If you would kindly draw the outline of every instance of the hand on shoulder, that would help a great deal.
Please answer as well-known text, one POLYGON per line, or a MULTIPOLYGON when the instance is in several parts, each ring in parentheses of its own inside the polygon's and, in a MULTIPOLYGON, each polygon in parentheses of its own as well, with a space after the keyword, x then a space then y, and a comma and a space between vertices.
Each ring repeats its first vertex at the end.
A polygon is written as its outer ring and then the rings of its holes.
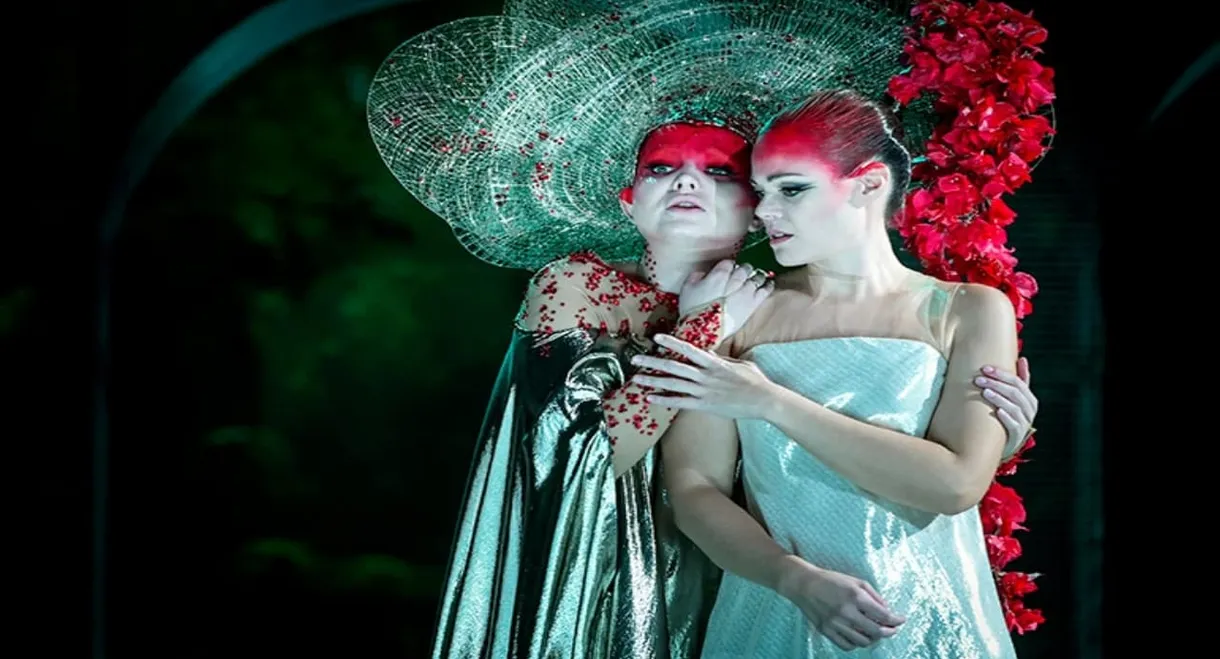
POLYGON ((684 317, 714 303, 720 303, 723 315, 722 338, 731 336, 745 324, 771 294, 775 287, 770 274, 748 264, 739 264, 727 259, 719 262, 708 273, 694 273, 685 284, 679 296, 680 314, 684 317))

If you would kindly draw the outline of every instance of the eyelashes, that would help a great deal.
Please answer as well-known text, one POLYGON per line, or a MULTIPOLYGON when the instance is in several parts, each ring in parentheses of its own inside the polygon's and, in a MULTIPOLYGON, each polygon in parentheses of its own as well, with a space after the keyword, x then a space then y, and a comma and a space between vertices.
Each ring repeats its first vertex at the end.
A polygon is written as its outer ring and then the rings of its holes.
MULTIPOLYGON (((642 169, 646 172, 655 176, 662 176, 673 172, 677 168, 671 164, 658 162, 646 164, 642 169)), ((738 172, 732 167, 719 165, 705 167, 704 172, 709 175, 724 178, 733 178, 739 176, 738 172)))
MULTIPOLYGON (((788 198, 794 198, 803 192, 812 188, 812 185, 787 185, 779 187, 780 194, 788 198)), ((754 193, 761 199, 765 193, 757 188, 754 188, 754 193)))

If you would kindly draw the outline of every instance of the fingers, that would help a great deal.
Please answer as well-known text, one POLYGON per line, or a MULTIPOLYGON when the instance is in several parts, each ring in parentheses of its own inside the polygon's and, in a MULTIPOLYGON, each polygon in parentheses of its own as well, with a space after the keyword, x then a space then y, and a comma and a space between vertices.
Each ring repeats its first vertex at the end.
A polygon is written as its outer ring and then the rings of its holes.
POLYGON ((748 278, 749 283, 753 284, 756 288, 765 285, 769 280, 768 274, 765 271, 751 267, 752 271, 748 278))
POLYGON ((906 619, 889 610, 888 606, 870 585, 864 583, 863 590, 868 596, 857 603, 861 613, 880 625, 884 627, 896 627, 904 623, 906 619))
POLYGON ((696 383, 681 378, 649 376, 645 375, 637 375, 632 379, 640 385, 650 387, 660 391, 675 392, 690 395, 699 395, 702 391, 702 386, 696 383))
POLYGON ((733 272, 735 264, 732 260, 722 260, 705 273, 700 275, 692 284, 702 282, 703 285, 714 291, 722 291, 727 284, 729 277, 733 272))
POLYGON ((984 396, 990 392, 1001 396, 1015 402, 1019 399, 1021 395, 1018 387, 1000 380, 987 377, 980 376, 975 378, 974 383, 984 390, 984 396))
POLYGON ((1005 397, 990 389, 985 389, 983 393, 985 399, 997 409, 997 414, 1002 410, 1008 414, 1013 419, 1024 423, 1028 422, 1028 414, 1018 403, 1011 399, 1005 397))
POLYGON ((1001 459, 1006 460, 1016 454, 1025 443, 1029 436, 1028 430, 1029 426, 1023 423, 1002 409, 997 409, 996 414, 1006 430, 1007 437, 1001 459))
POLYGON ((705 277, 709 282, 709 284, 726 284, 730 275, 732 274, 736 265, 734 261, 725 259, 719 262, 709 271, 705 277))
POLYGON ((876 642, 877 638, 870 638, 856 630, 840 619, 836 619, 830 623, 829 627, 831 631, 850 644, 852 648, 857 648, 866 647, 876 642))
POLYGON ((1017 380, 1010 374, 1004 374, 1015 381, 1015 385, 995 379, 979 376, 974 382, 984 390, 983 394, 994 406, 1002 399, 1006 399, 1017 406, 1027 419, 1031 420, 1036 415, 1037 401, 1023 381, 1017 380))
POLYGON ((745 284, 735 289, 725 297, 740 296, 750 296, 749 299, 754 299, 759 300, 763 299, 773 291, 775 287, 773 281, 767 280, 761 282, 757 285, 755 285, 756 278, 752 276, 745 284), (761 297, 752 297, 762 293, 761 297))
POLYGON ((632 364, 636 366, 698 382, 702 381, 704 377, 703 372, 695 366, 672 360, 664 359, 646 355, 638 355, 632 359, 632 364))
POLYGON ((856 608, 850 608, 842 613, 842 617, 845 624, 853 630, 866 637, 869 643, 892 635, 897 632, 895 627, 883 626, 866 616, 856 608))
POLYGON ((988 378, 993 379, 1012 386, 1019 387, 1024 386, 1024 381, 1016 374, 1010 371, 1003 369, 998 369, 993 366, 988 365, 983 367, 981 370, 988 378))
POLYGON ((746 265, 736 265, 729 277, 728 284, 728 288, 733 289, 742 285, 751 278, 753 270, 752 266, 746 265))
POLYGON ((878 604, 888 610, 889 605, 868 581, 860 581, 861 590, 878 604))
POLYGON ((692 409, 701 410, 706 408, 701 399, 683 396, 670 396, 651 394, 646 397, 647 402, 674 409, 692 409))
POLYGON ((688 277, 686 283, 687 286, 696 284, 704 278, 706 274, 702 272, 698 271, 692 271, 688 277))
POLYGON ((843 637, 836 628, 831 628, 829 627, 821 631, 822 634, 839 648, 845 651, 850 651, 855 649, 858 647, 843 637))
POLYGON ((753 293, 755 305, 763 301, 774 291, 775 285, 773 280, 769 280, 764 285, 757 288, 753 293))
POLYGON ((654 336, 654 341, 660 345, 684 356, 691 360, 695 365, 707 367, 713 365, 717 362, 715 356, 688 343, 670 335, 666 334, 658 334, 654 336))
MULTIPOLYGON (((1011 444, 1014 437, 1018 438, 1024 435, 1022 429, 1024 425, 1021 421, 1014 417, 1013 414, 1002 408, 997 408, 996 415, 1004 426, 1010 438, 1008 444, 1011 444)), ((1006 447, 1006 454, 1010 453, 1012 447, 1006 447)))
POLYGON ((1031 419, 1036 415, 1037 405, 1037 399, 1029 388, 1030 374, 1027 360, 1023 357, 1018 360, 1017 370, 1015 374, 1008 371, 990 366, 985 366, 982 370, 988 379, 997 381, 1012 387, 1012 392, 1002 391, 1005 396, 1017 402, 1031 419))

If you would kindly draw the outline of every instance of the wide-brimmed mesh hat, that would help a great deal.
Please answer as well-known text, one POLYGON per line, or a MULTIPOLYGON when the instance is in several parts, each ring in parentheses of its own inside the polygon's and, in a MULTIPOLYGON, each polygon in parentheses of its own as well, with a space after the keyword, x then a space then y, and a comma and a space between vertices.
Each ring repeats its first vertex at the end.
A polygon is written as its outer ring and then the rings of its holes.
MULTIPOLYGON (((442 25, 404 42, 381 64, 369 93, 368 118, 373 139, 384 161, 404 187, 451 226, 461 244, 480 259, 505 267, 534 269, 569 253, 589 249, 608 261, 638 258, 644 241, 619 206, 617 191, 631 184, 636 155, 644 136, 660 125, 682 120, 726 126, 752 141, 763 122, 820 90, 846 87, 881 101, 890 78, 900 72, 905 17, 880 3, 848 0, 788 0, 781 2, 710 0, 650 0, 646 2, 601 3, 588 0, 509 0, 505 15, 464 19, 442 25)), ((921 138, 908 132, 908 144, 922 144, 921 138)))

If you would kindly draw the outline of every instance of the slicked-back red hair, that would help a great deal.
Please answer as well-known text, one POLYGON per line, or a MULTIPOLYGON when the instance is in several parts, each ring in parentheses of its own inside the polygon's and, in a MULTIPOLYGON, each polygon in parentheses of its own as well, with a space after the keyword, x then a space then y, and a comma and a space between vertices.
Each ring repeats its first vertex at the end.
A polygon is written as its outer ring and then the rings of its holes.
POLYGON ((911 156, 895 134, 896 122, 874 102, 851 90, 837 90, 816 93, 799 106, 776 117, 764 130, 759 143, 769 138, 793 145, 801 144, 801 150, 813 155, 833 166, 840 177, 852 176, 863 164, 875 160, 883 163, 890 169, 892 185, 886 208, 886 217, 892 219, 901 208, 911 177, 911 156))

